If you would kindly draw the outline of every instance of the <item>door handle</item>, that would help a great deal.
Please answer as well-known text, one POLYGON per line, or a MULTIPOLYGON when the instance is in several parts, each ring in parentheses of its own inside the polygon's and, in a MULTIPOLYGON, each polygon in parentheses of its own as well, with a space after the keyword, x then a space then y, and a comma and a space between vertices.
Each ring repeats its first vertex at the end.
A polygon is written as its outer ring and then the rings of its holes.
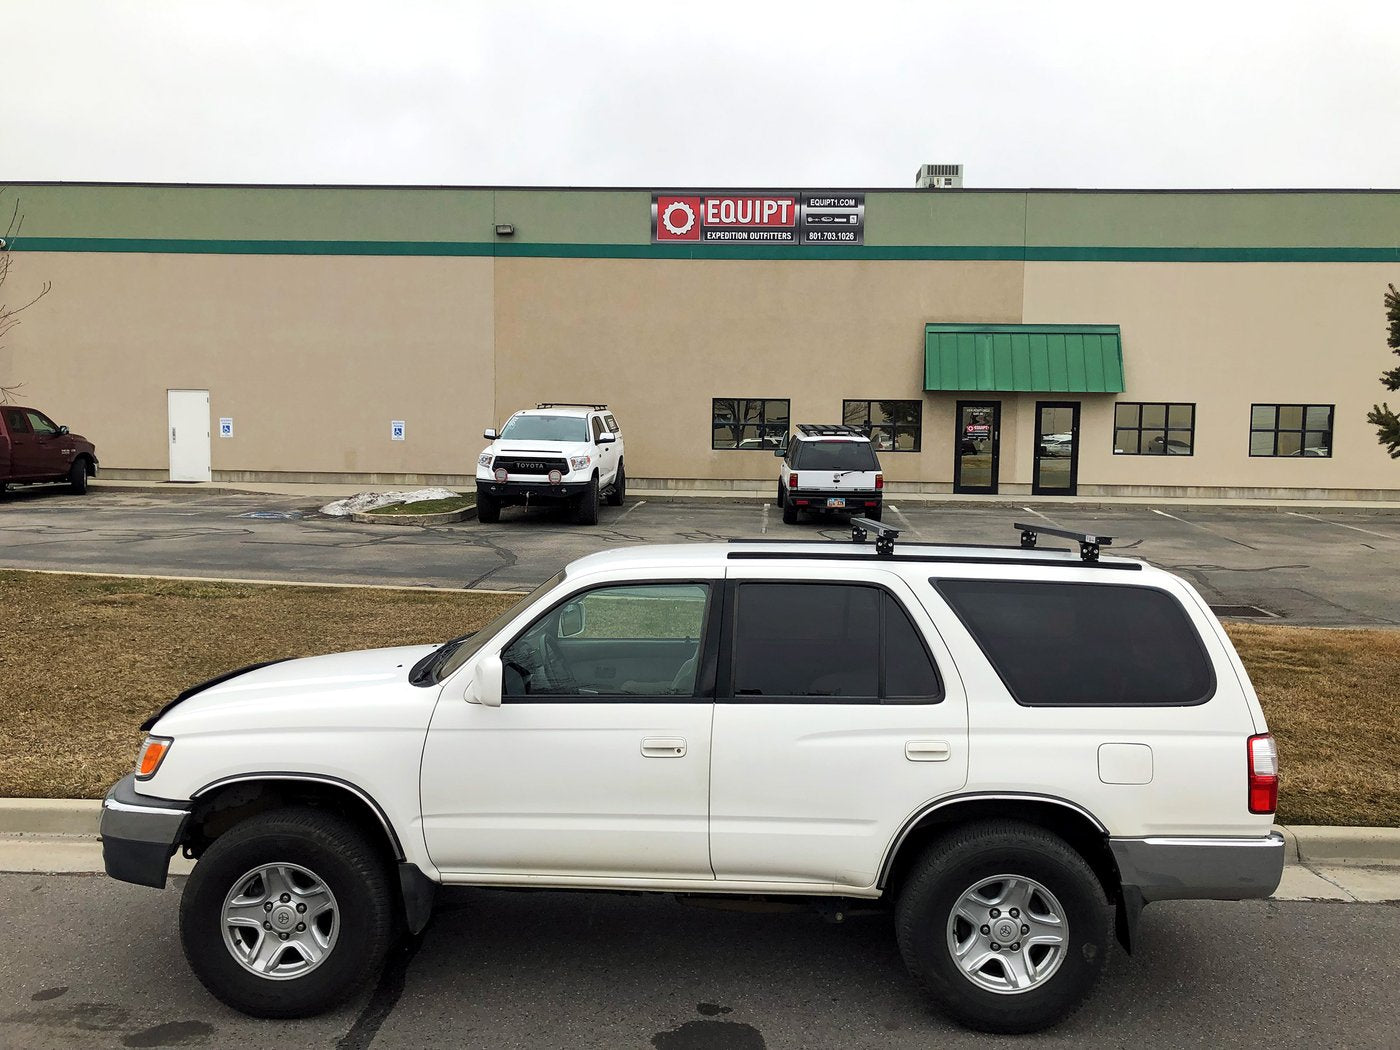
POLYGON ((176 428, 172 426, 171 431, 171 442, 175 444, 176 438, 176 428))
POLYGON ((641 746, 641 752, 644 757, 653 758, 674 758, 683 757, 687 751, 687 741, 680 737, 647 737, 642 739, 641 746))
POLYGON ((911 740, 905 744, 905 757, 911 761, 947 761, 951 756, 951 746, 947 741, 937 740, 911 740))

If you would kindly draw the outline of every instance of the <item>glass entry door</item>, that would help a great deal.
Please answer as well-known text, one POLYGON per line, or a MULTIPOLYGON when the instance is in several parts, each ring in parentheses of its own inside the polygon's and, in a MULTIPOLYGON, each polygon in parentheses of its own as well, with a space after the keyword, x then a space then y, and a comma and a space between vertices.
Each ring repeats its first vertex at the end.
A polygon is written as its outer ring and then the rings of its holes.
POLYGON ((1033 483, 1033 494, 1076 495, 1078 441, 1080 404, 1076 402, 1036 402, 1036 436, 1033 483))
POLYGON ((960 493, 996 493, 998 489, 998 457, 1000 402, 976 402, 958 401, 954 442, 954 491, 960 493))

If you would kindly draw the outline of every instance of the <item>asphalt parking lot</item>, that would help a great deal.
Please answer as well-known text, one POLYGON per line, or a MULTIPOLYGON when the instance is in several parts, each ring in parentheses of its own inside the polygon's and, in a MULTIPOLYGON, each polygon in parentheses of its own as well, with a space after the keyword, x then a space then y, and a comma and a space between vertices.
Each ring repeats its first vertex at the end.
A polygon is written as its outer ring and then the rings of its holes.
MULTIPOLYGON (((0 567, 188 576, 520 590, 533 587, 572 559, 600 549, 642 543, 721 541, 737 537, 850 538, 843 518, 785 526, 773 505, 666 503, 634 498, 621 508, 603 507, 598 527, 574 526, 555 510, 510 508, 497 525, 465 523, 429 528, 365 525, 319 516, 307 498, 190 492, 96 491, 80 498, 53 490, 11 492, 0 505, 0 567)), ((1115 536, 1114 552, 1151 561, 1191 580, 1214 606, 1256 606, 1267 620, 1318 626, 1400 626, 1400 590, 1393 582, 1400 559, 1400 512, 1385 510, 1294 510, 1270 507, 1188 509, 1175 506, 975 505, 901 503, 895 496, 887 507, 886 523, 904 529, 906 540, 1015 544, 1014 519, 1053 523, 1115 536)))
POLYGON ((888 915, 865 915, 835 925, 810 912, 721 911, 684 905, 665 896, 454 889, 442 892, 434 919, 420 939, 399 949, 373 992, 330 1014, 297 1022, 257 1022, 210 999, 190 972, 179 949, 176 920, 181 877, 164 893, 89 876, 0 875, 0 920, 8 946, 0 960, 0 1046, 7 1050, 188 1046, 235 1048, 280 1045, 341 1050, 564 1048, 571 1050, 755 1050, 1001 1046, 1177 1048, 1183 1046, 1394 1047, 1399 961, 1380 946, 1400 942, 1400 909, 1393 906, 1308 902, 1178 902, 1151 905, 1143 915, 1141 950, 1131 958, 1115 948, 1106 975, 1085 1007, 1065 1024, 1034 1037, 997 1038, 959 1030, 929 1008, 902 966, 888 915))

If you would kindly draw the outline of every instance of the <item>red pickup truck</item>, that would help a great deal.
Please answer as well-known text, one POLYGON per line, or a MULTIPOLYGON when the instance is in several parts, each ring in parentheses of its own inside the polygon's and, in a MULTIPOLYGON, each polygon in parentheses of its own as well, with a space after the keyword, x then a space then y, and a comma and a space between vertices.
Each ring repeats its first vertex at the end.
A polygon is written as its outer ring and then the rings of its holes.
POLYGON ((83 437, 70 433, 66 426, 59 426, 43 413, 35 409, 12 405, 0 405, 0 493, 11 483, 67 482, 74 493, 83 495, 87 490, 88 478, 96 475, 98 463, 94 445, 83 437))

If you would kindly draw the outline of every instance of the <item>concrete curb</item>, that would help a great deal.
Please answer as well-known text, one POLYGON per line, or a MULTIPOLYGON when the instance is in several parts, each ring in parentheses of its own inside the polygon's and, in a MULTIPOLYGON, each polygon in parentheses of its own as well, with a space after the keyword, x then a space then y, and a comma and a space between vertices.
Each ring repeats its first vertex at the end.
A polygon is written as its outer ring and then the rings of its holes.
POLYGON ((460 510, 437 513, 392 515, 388 514, 374 514, 366 512, 355 512, 350 515, 351 520, 358 523, 383 525, 424 527, 454 523, 469 519, 475 519, 478 509, 474 506, 460 510))

